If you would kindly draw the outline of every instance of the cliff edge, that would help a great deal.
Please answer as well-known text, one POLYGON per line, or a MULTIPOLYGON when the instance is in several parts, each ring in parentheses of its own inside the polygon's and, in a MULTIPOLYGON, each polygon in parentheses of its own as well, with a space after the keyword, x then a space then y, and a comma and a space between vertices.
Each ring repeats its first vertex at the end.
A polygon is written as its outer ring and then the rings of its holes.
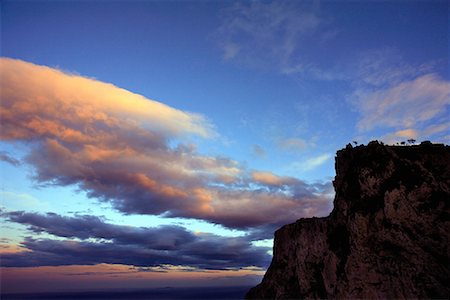
POLYGON ((448 243, 450 219, 449 203, 450 199, 450 147, 428 143, 411 146, 387 146, 374 141, 365 146, 352 147, 349 143, 346 148, 337 152, 336 163, 336 176, 333 183, 336 193, 333 210, 328 217, 301 219, 292 224, 286 225, 275 232, 273 259, 261 283, 247 292, 246 299, 350 298, 449 298, 449 252, 448 243))

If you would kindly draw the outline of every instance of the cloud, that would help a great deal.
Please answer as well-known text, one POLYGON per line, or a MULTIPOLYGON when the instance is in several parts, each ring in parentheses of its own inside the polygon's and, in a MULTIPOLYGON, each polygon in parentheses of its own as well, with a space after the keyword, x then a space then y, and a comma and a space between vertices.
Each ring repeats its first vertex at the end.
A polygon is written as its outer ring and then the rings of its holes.
POLYGON ((9 153, 8 153, 4 151, 0 151, 0 160, 8 163, 14 166, 18 166, 22 163, 21 162, 13 157, 10 156, 9 153))
POLYGON ((401 137, 410 139, 414 139, 418 137, 418 132, 412 129, 404 129, 406 130, 401 130, 396 132, 395 134, 399 137, 401 137))
POLYGON ((110 224, 97 217, 86 215, 70 217, 49 213, 45 215, 19 211, 2 213, 2 217, 6 218, 11 222, 27 225, 29 230, 38 233, 44 232, 64 239, 35 239, 28 237, 21 243, 25 251, 2 254, 2 267, 23 267, 69 265, 91 265, 103 263, 114 264, 122 264, 146 267, 163 267, 168 264, 177 265, 199 269, 238 269, 250 266, 266 268, 271 258, 267 253, 269 248, 254 246, 247 237, 223 237, 207 233, 195 234, 179 226, 137 227, 110 224))
POLYGON ((381 138, 385 143, 389 144, 393 144, 399 142, 405 141, 409 139, 418 139, 420 133, 413 129, 406 129, 404 130, 400 130, 386 135, 381 138))
POLYGON ((338 36, 341 31, 332 26, 332 21, 326 14, 321 12, 319 1, 298 1, 280 0, 278 1, 245 1, 235 2, 227 8, 222 11, 222 23, 216 31, 216 38, 224 60, 228 62, 233 62, 254 69, 275 71, 280 74, 299 77, 303 79, 328 81, 337 80, 343 80, 348 78, 341 71, 330 67, 329 63, 324 64, 323 59, 318 60, 316 53, 317 49, 325 51, 328 44, 338 36))
POLYGON ((323 164, 331 158, 333 156, 330 154, 327 153, 313 157, 310 158, 303 162, 296 162, 291 165, 290 168, 293 169, 304 171, 309 171, 314 169, 318 167, 323 164))
MULTIPOLYGON (((399 50, 391 47, 386 47, 378 49, 372 49, 364 52, 359 55, 356 61, 356 66, 352 67, 350 72, 354 73, 353 77, 356 79, 358 84, 368 87, 384 88, 396 85, 406 80, 412 80, 417 77, 431 72, 434 66, 435 62, 425 64, 415 65, 405 62, 399 50)), ((347 77, 351 77, 350 73, 347 77)))
POLYGON ((302 72, 310 66, 304 66, 302 54, 303 46, 314 42, 319 42, 317 38, 317 31, 324 22, 318 14, 318 10, 314 5, 306 2, 284 1, 272 1, 268 2, 256 1, 237 2, 223 12, 224 18, 222 23, 217 32, 220 47, 223 52, 224 60, 233 60, 257 68, 274 68, 284 74, 288 74, 302 72))
POLYGON ((319 156, 308 159, 304 164, 304 168, 307 170, 310 170, 315 168, 323 164, 332 157, 330 154, 322 154, 324 155, 319 155, 319 156))
POLYGON ((50 68, 10 59, 2 59, 0 67, 2 72, 0 112, 3 124, 2 139, 12 142, 27 142, 29 152, 24 161, 34 167, 33 178, 42 185, 76 186, 90 197, 110 202, 115 209, 127 214, 147 214, 200 219, 232 228, 247 229, 270 224, 270 228, 308 216, 311 210, 320 215, 329 213, 329 199, 321 195, 316 188, 294 180, 289 185, 278 188, 267 186, 261 181, 253 181, 250 172, 237 162, 224 157, 200 155, 192 145, 183 144, 183 139, 190 135, 211 136, 211 125, 197 114, 186 113, 111 85, 96 80, 68 74, 50 68))
POLYGON ((438 60, 420 64, 410 64, 404 61, 399 51, 393 48, 383 48, 364 52, 357 60, 356 65, 353 71, 356 75, 353 80, 354 90, 350 98, 350 102, 356 109, 359 114, 359 119, 357 123, 357 128, 360 133, 369 133, 378 130, 376 138, 381 139, 388 143, 394 143, 406 138, 421 139, 445 140, 445 129, 447 125, 450 101, 450 82, 434 72, 439 64, 438 60))
POLYGON ((359 131, 367 131, 377 127, 410 128, 431 120, 436 117, 448 114, 448 109, 450 102, 450 84, 435 74, 427 74, 419 77, 412 80, 404 81, 385 89, 369 90, 359 90, 355 92, 355 103, 361 115, 358 125, 359 131))
POLYGON ((427 126, 424 130, 423 135, 428 136, 440 133, 447 133, 447 135, 450 131, 450 121, 445 121, 440 124, 436 124, 427 126))
POLYGON ((270 186, 275 185, 283 185, 285 181, 286 180, 282 177, 277 176, 270 172, 264 172, 256 171, 252 173, 252 178, 255 182, 262 183, 262 184, 270 186))
POLYGON ((424 126, 424 128, 420 130, 410 129, 399 130, 385 135, 381 137, 381 140, 388 144, 394 144, 400 142, 406 141, 410 139, 419 140, 427 140, 432 136, 436 137, 434 140, 435 142, 448 143, 450 142, 450 137, 448 134, 450 131, 450 122, 445 123, 439 123, 435 125, 424 126))
POLYGON ((92 141, 92 137, 88 135, 88 131, 95 131, 102 134, 97 138, 108 140, 114 138, 107 130, 115 127, 119 129, 125 127, 135 131, 131 138, 140 138, 150 137, 142 129, 146 128, 172 136, 189 133, 207 137, 213 134, 211 126, 202 115, 184 112, 112 85, 88 78, 64 73, 58 70, 21 61, 7 58, 1 58, 2 79, 1 84, 2 90, 1 94, 2 100, 1 112, 2 122, 2 139, 24 139, 38 136, 52 138, 58 138, 68 143, 85 142, 92 141), (58 99, 57 106, 53 102, 58 99))
POLYGON ((188 232, 183 228, 179 226, 162 226, 155 228, 137 227, 109 224, 96 216, 84 215, 73 217, 62 216, 54 213, 48 213, 44 215, 33 213, 28 213, 21 211, 3 213, 3 217, 7 217, 9 221, 29 225, 28 230, 38 234, 43 232, 60 237, 86 239, 92 238, 106 240, 110 240, 116 244, 136 244, 154 249, 163 250, 172 250, 178 247, 182 244, 193 241, 196 236, 192 233, 188 232))
POLYGON ((278 145, 281 149, 293 151, 301 151, 306 149, 307 148, 307 144, 303 139, 295 138, 285 138, 287 139, 282 139, 278 141, 278 145))
POLYGON ((280 176, 276 175, 271 172, 263 171, 253 171, 251 175, 253 184, 259 184, 264 187, 273 189, 277 191, 282 191, 286 193, 294 195, 297 197, 306 196, 310 196, 317 192, 322 194, 326 188, 325 186, 313 184, 307 184, 301 180, 293 177, 287 176, 280 176))

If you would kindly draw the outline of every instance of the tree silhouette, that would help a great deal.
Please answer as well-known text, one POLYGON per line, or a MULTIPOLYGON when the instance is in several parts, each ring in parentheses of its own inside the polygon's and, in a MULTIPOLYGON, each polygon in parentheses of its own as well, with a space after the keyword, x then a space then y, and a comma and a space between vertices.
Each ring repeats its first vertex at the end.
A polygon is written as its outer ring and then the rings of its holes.
POLYGON ((409 139, 406 141, 410 144, 413 144, 417 141, 414 139, 409 139))

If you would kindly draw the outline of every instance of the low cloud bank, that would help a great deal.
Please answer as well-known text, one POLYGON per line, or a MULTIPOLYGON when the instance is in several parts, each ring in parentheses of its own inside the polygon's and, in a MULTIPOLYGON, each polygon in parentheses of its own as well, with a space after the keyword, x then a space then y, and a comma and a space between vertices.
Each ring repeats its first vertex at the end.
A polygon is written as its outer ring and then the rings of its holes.
POLYGON ((148 267, 161 267, 163 270, 165 265, 180 265, 192 267, 193 270, 202 269, 228 270, 245 268, 251 266, 262 268, 267 268, 271 258, 267 252, 270 248, 254 246, 248 236, 238 237, 226 237, 205 233, 193 233, 179 226, 138 227, 110 224, 97 217, 85 215, 72 217, 58 215, 53 213, 43 214, 16 211, 12 212, 2 212, 1 216, 9 221, 25 225, 36 236, 44 232, 60 239, 26 237, 21 244, 25 251, 10 253, 2 253, 2 267, 25 267, 71 265, 93 265, 102 263, 113 264, 121 264, 148 267))

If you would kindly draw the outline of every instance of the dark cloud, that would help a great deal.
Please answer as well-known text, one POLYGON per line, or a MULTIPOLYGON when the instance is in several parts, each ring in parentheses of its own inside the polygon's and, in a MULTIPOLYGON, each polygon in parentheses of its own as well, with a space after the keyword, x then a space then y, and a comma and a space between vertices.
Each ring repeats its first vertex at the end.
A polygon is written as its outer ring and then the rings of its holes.
POLYGON ((226 237, 203 233, 194 234, 179 226, 141 227, 135 227, 109 224, 97 217, 89 216, 66 217, 51 213, 44 215, 34 213, 16 212, 6 212, 1 215, 12 222, 28 225, 29 230, 38 233, 43 232, 68 239, 59 240, 26 238, 21 245, 26 251, 14 253, 2 253, 2 266, 7 267, 53 266, 62 265, 92 265, 102 263, 131 265, 145 267, 161 266, 166 265, 183 265, 203 269, 237 269, 249 266, 266 267, 270 260, 267 247, 261 247, 253 246, 248 236, 238 237, 226 237))
POLYGON ((98 217, 86 215, 71 217, 63 216, 52 213, 48 213, 45 215, 33 213, 19 212, 10 212, 2 214, 10 221, 23 224, 28 225, 28 229, 36 233, 40 233, 45 232, 59 237, 85 239, 93 238, 96 239, 110 240, 116 244, 130 245, 131 244, 144 246, 159 250, 166 250, 175 249, 181 245, 194 241, 198 238, 192 233, 179 226, 168 225, 157 227, 136 227, 124 226, 106 223, 98 217))
POLYGON ((0 151, 0 160, 8 163, 14 166, 18 166, 22 163, 20 161, 9 155, 10 154, 4 151, 0 151))

